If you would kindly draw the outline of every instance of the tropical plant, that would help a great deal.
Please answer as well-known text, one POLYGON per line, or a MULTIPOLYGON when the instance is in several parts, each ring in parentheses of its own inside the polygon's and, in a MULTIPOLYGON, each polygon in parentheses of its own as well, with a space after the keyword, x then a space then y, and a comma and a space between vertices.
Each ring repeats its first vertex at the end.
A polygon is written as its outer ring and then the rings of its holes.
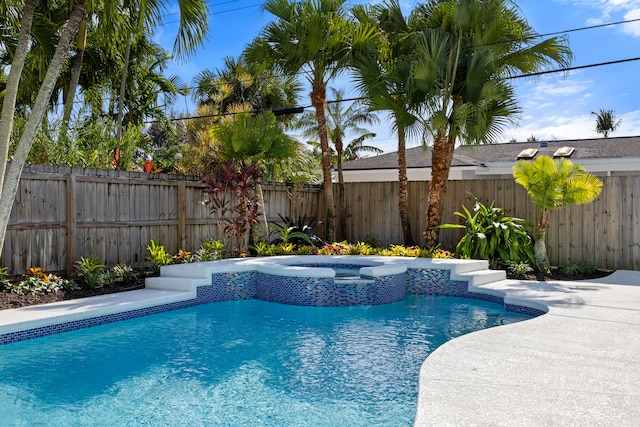
POLYGON ((277 224, 273 224, 269 226, 269 227, 276 232, 276 236, 272 243, 275 244, 283 244, 285 245, 291 243, 295 239, 306 243, 309 245, 313 245, 312 241, 308 235, 301 231, 296 231, 297 227, 286 224, 283 227, 277 224))
POLYGON ((121 262, 113 266, 109 273, 110 277, 110 281, 113 283, 117 282, 130 283, 134 282, 138 279, 136 273, 132 267, 123 262, 121 262))
MULTIPOLYGON (((379 121, 377 116, 360 103, 355 102, 345 108, 343 107, 344 99, 344 91, 333 88, 329 88, 332 98, 335 102, 327 105, 326 112, 328 138, 335 149, 335 162, 337 166, 338 178, 338 216, 341 236, 337 236, 339 240, 346 238, 347 230, 347 220, 343 170, 342 164, 345 159, 345 139, 349 134, 355 137, 349 144, 352 153, 357 149, 363 151, 367 149, 362 143, 367 139, 376 135, 362 126, 374 125, 379 121)), ((305 114, 295 123, 295 127, 302 129, 304 137, 313 139, 319 135, 318 123, 315 115, 305 114)), ((369 150, 379 154, 383 151, 372 146, 369 150)))
POLYGON ((173 258, 171 254, 167 252, 164 246, 158 241, 152 239, 147 247, 147 250, 149 253, 147 260, 151 261, 154 273, 159 273, 162 266, 168 265, 173 263, 173 258))
POLYGON ((517 278, 523 278, 528 274, 533 272, 534 270, 528 262, 524 261, 508 261, 506 264, 508 272, 513 276, 517 278))
POLYGON ((399 211, 403 233, 404 244, 410 246, 414 244, 409 218, 406 148, 407 138, 416 137, 420 132, 419 123, 411 109, 410 96, 407 85, 411 77, 412 64, 415 59, 415 45, 409 36, 414 30, 403 14, 398 1, 390 0, 372 6, 358 5, 352 9, 357 20, 363 24, 376 29, 374 49, 355 52, 351 64, 355 71, 357 88, 366 95, 364 101, 373 111, 387 111, 397 136, 397 143, 399 179, 399 211))
POLYGON ((603 183, 598 177, 585 171, 583 167, 564 158, 555 160, 548 156, 541 156, 532 161, 519 160, 513 167, 513 175, 516 182, 524 187, 532 201, 540 210, 537 228, 537 234, 534 248, 537 267, 546 272, 550 270, 546 244, 546 233, 549 223, 549 212, 559 209, 571 204, 586 204, 595 200, 600 193, 603 183))
POLYGON ((97 256, 92 256, 86 258, 82 257, 74 263, 74 265, 78 278, 91 289, 102 287, 108 282, 107 277, 105 273, 106 267, 97 256))
POLYGON ((268 240, 268 226, 264 208, 264 198, 259 179, 260 164, 266 159, 282 161, 294 156, 298 149, 299 143, 284 133, 283 129, 272 112, 263 112, 254 116, 248 113, 242 112, 233 117, 222 120, 211 129, 212 135, 220 144, 219 148, 221 156, 226 159, 247 162, 255 166, 257 175, 253 183, 258 205, 258 216, 257 221, 260 225, 255 240, 268 240))
POLYGON ((295 76, 303 75, 311 85, 311 103, 315 110, 318 124, 319 136, 322 152, 322 167, 326 217, 325 221, 327 240, 334 240, 334 202, 331 173, 331 163, 325 111, 327 83, 347 67, 349 54, 353 46, 370 37, 370 33, 359 30, 349 22, 344 0, 305 0, 298 2, 291 2, 287 0, 268 0, 265 4, 264 9, 274 15, 275 19, 266 26, 245 52, 246 57, 251 62, 263 62, 283 75, 295 76))
POLYGON ((195 252, 192 257, 193 261, 198 262, 211 261, 218 260, 223 258, 225 253, 225 247, 224 243, 219 240, 215 239, 208 239, 202 241, 201 247, 195 252))
POLYGON ((417 56, 412 63, 411 76, 407 89, 433 138, 431 177, 426 213, 425 244, 434 246, 438 241, 438 227, 441 220, 440 199, 447 183, 455 145, 459 143, 477 144, 494 142, 504 126, 512 121, 519 110, 513 88, 508 78, 517 75, 534 73, 551 65, 567 66, 572 56, 564 38, 539 36, 521 15, 516 4, 507 0, 433 0, 416 7, 416 25, 424 29, 416 34, 417 56))
POLYGON ((562 268, 563 272, 568 276, 574 276, 584 274, 592 274, 598 269, 592 264, 582 260, 578 260, 567 265, 562 268))
POLYGON ((224 236, 224 248, 231 248, 233 243, 238 244, 238 252, 245 251, 248 244, 246 237, 251 228, 258 220, 260 216, 259 209, 259 199, 254 190, 258 180, 259 170, 256 165, 228 161, 218 166, 216 170, 202 178, 205 185, 204 193, 209 197, 203 203, 216 217, 218 227, 220 231, 219 235, 224 236))
POLYGON ((488 260, 492 268, 498 268, 501 263, 505 265, 511 262, 534 262, 533 240, 524 226, 534 226, 526 220, 505 215, 505 210, 495 207, 495 201, 488 207, 481 203, 479 199, 471 195, 475 199, 472 213, 463 205, 463 212, 455 212, 454 214, 464 219, 464 224, 443 224, 438 227, 444 229, 465 229, 465 234, 456 246, 456 255, 467 258, 488 260))
POLYGON ((596 125, 595 129, 597 133, 602 134, 606 139, 610 132, 615 132, 621 124, 622 120, 620 119, 616 120, 615 114, 613 110, 600 109, 598 113, 592 111, 591 114, 596 115, 596 125))

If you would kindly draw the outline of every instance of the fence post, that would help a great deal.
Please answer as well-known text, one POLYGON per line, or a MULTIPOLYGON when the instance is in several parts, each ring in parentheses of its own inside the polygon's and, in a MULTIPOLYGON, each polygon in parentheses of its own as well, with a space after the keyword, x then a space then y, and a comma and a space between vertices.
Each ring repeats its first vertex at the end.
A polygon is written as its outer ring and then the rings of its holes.
POLYGON ((66 231, 66 270, 68 275, 73 274, 77 251, 76 242, 76 211, 76 180, 75 175, 72 170, 66 178, 66 231))

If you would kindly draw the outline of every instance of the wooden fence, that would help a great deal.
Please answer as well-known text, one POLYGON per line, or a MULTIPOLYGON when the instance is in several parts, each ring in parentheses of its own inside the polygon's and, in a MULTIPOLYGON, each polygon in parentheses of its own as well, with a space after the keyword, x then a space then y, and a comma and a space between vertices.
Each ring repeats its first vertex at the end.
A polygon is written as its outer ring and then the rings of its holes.
MULTIPOLYGON (((147 255, 147 246, 151 239, 158 240, 173 254, 179 249, 192 250, 199 248, 203 239, 220 238, 217 221, 201 202, 206 198, 199 178, 169 175, 33 165, 25 167, 10 218, 7 235, 0 260, 0 265, 7 267, 9 274, 20 274, 32 266, 44 267, 51 271, 71 271, 74 261, 82 257, 96 256, 110 265, 123 261, 132 264, 143 262, 147 255)), ((314 218, 322 211, 321 186, 303 186, 296 194, 292 194, 292 188, 283 184, 266 184, 263 188, 266 204, 265 209, 268 221, 279 221, 278 214, 294 217, 301 215, 314 218)))
MULTIPOLYGON (((0 264, 7 267, 10 274, 19 274, 32 266, 45 267, 51 271, 70 271, 76 259, 95 255, 110 265, 122 261, 134 264, 143 262, 147 254, 146 247, 151 239, 158 240, 171 252, 197 249, 203 239, 220 238, 217 222, 200 202, 204 199, 201 182, 194 177, 44 166, 26 166, 11 215, 0 264)), ((573 206, 552 213, 547 241, 552 265, 563 265, 580 260, 605 268, 640 269, 640 176, 618 176, 604 178, 603 192, 593 204, 573 206)), ((346 236, 351 243, 375 237, 380 245, 403 244, 398 208, 398 183, 347 183, 345 187, 348 213, 346 236)), ((490 204, 493 200, 509 214, 535 222, 537 213, 524 190, 511 179, 450 181, 443 202, 443 222, 460 222, 454 214, 464 204, 471 209, 472 203, 468 193, 478 196, 484 204, 490 204)), ((267 217, 270 222, 279 220, 278 214, 293 217, 300 215, 321 219, 324 212, 321 186, 303 186, 297 194, 292 194, 292 187, 282 184, 269 184, 264 187, 267 217)), ((409 187, 411 225, 415 243, 422 244, 428 182, 410 182, 409 187)), ((458 230, 441 230, 441 248, 452 250, 462 234, 458 230)))
MULTIPOLYGON (((586 205, 570 206, 551 213, 547 240, 550 260, 553 265, 565 265, 577 261, 585 261, 602 268, 640 270, 640 176, 613 176, 604 178, 603 191, 596 201, 586 205)), ((358 241, 374 237, 383 245, 403 243, 402 233, 398 209, 398 183, 347 183, 345 188, 348 207, 348 229, 346 234, 349 241, 358 241)), ((472 200, 467 193, 472 193, 488 206, 495 199, 496 206, 505 209, 508 215, 523 218, 535 223, 538 213, 523 188, 511 179, 450 181, 443 202, 443 223, 461 223, 461 219, 453 214, 463 205, 472 210, 472 200)), ((425 221, 426 199, 429 189, 428 182, 409 182, 409 200, 412 234, 417 243, 421 244, 425 221)), ((454 249, 462 234, 461 230, 440 230, 440 240, 442 249, 454 249)))

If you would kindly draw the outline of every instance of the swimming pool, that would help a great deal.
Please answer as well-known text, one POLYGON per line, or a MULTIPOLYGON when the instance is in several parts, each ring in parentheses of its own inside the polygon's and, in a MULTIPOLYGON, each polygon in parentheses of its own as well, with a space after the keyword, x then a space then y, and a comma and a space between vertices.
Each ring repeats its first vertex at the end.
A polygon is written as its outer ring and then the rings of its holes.
POLYGON ((427 295, 408 295, 402 302, 377 306, 337 307, 303 307, 279 304, 252 299, 212 303, 0 346, 0 403, 3 424, 10 425, 156 425, 368 426, 411 425, 415 414, 419 368, 429 353, 448 339, 476 330, 529 318, 523 315, 505 311, 502 305, 464 298, 427 295))

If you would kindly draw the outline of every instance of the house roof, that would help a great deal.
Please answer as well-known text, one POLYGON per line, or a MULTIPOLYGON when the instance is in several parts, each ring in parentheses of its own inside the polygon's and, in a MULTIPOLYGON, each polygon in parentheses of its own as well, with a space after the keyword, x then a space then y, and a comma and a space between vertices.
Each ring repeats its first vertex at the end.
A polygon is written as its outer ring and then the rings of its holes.
MULTIPOLYGON (((556 150, 563 147, 574 147, 575 149, 569 159, 600 159, 634 157, 640 157, 640 136, 631 136, 627 137, 615 137, 592 139, 558 140, 546 141, 546 148, 543 146, 545 141, 487 144, 483 145, 461 146, 455 149, 452 167, 467 166, 478 166, 486 163, 503 162, 515 162, 521 151, 530 148, 534 148, 539 150, 536 156, 544 155, 553 156, 556 150)), ((359 170, 396 169, 398 164, 397 152, 371 157, 343 163, 343 170, 359 170)), ((415 147, 406 150, 408 168, 431 168, 431 148, 415 147)))

